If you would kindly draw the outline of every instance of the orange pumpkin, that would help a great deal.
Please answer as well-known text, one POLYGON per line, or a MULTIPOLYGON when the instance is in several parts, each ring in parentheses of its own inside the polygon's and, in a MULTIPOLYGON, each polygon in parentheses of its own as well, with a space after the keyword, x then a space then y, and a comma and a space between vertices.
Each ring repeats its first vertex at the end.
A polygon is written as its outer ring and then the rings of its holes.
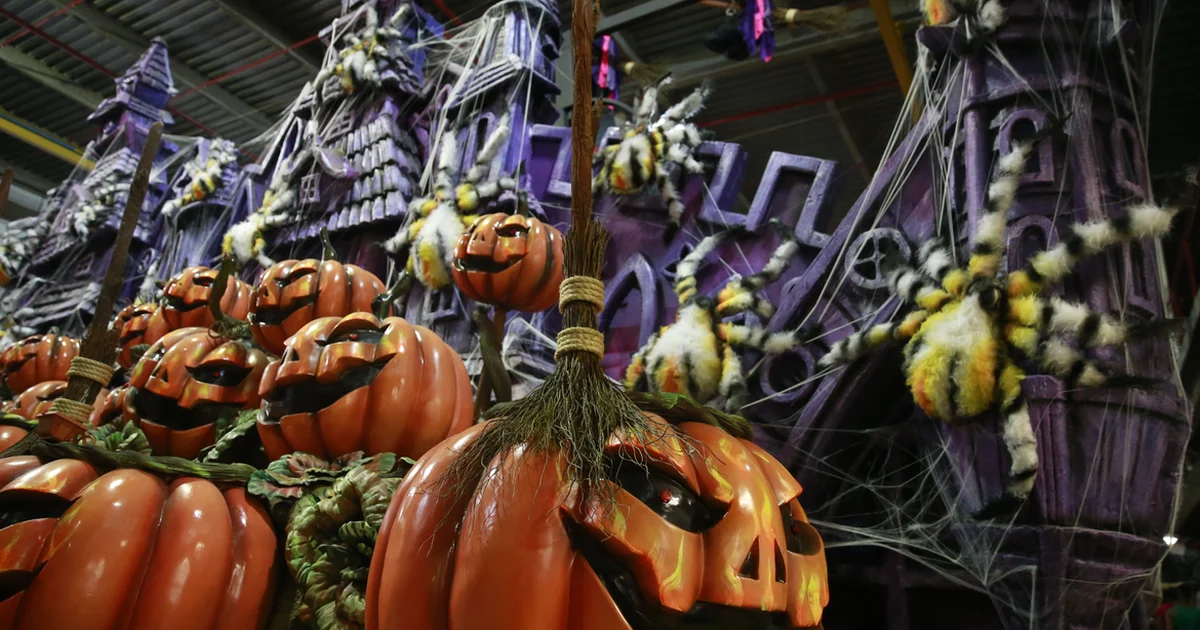
POLYGON ((62 397, 67 387, 67 382, 57 380, 40 383, 24 391, 14 400, 5 404, 1 410, 6 413, 11 413, 22 417, 28 420, 33 420, 39 415, 49 410, 53 400, 62 397))
POLYGON ((54 380, 67 381, 67 373, 72 359, 79 354, 79 341, 73 338, 52 333, 30 336, 6 349, 0 357, 0 375, 14 396, 39 383, 54 380))
POLYGON ((180 628, 209 629, 264 628, 270 611, 275 582, 276 540, 267 512, 238 488, 222 491, 207 481, 182 477, 169 484, 146 472, 124 469, 98 476, 90 464, 76 460, 57 460, 41 466, 33 457, 0 459, 0 508, 5 526, 0 532, 0 575, 10 596, 0 604, 0 628, 19 630, 81 628, 180 628))
POLYGON ((136 416, 136 422, 144 432, 155 454, 194 458, 204 448, 213 444, 218 436, 218 424, 230 421, 240 410, 259 407, 258 385, 269 359, 262 351, 243 341, 223 339, 202 328, 188 328, 170 332, 149 348, 132 372, 129 385, 132 389, 124 403, 127 416, 136 416))
MULTIPOLYGON (((613 508, 601 509, 598 502, 580 506, 577 492, 566 486, 565 454, 513 448, 494 457, 471 494, 457 501, 441 486, 456 456, 478 438, 482 424, 435 447, 415 465, 393 497, 378 536, 367 584, 367 629, 454 630, 485 627, 497 630, 616 630, 693 627, 818 628, 829 596, 823 544, 797 500, 802 488, 779 462, 752 443, 706 424, 686 422, 645 443, 613 435, 608 447, 613 508)), ((665 427, 662 417, 646 414, 651 423, 665 427)))
POLYGON ((117 361, 122 368, 129 369, 136 363, 132 356, 133 347, 144 344, 152 344, 172 329, 166 320, 159 306, 153 303, 136 303, 126 306, 118 315, 113 327, 120 330, 120 350, 117 361))
POLYGON ((314 320, 289 339, 282 359, 271 362, 264 373, 260 391, 264 403, 257 429, 269 460, 294 452, 304 452, 329 460, 358 450, 372 455, 385 452, 416 458, 445 438, 470 426, 474 416, 471 385, 464 363, 454 350, 431 331, 394 316, 381 320, 369 313, 354 313, 342 318, 330 317, 314 320))
POLYGON ((4 451, 25 437, 30 432, 25 428, 6 424, 0 425, 0 451, 4 451))
MULTIPOLYGON (((215 323, 209 307, 209 294, 218 274, 218 270, 202 267, 191 267, 183 270, 168 282, 163 291, 164 304, 162 308, 163 317, 172 330, 192 326, 207 327, 215 323)), ((220 301, 221 312, 235 319, 245 320, 249 312, 250 304, 251 287, 235 277, 230 277, 220 301)))
POLYGON ((505 309, 529 312, 542 311, 557 303, 559 287, 563 278, 563 236, 557 229, 535 218, 501 213, 482 216, 459 238, 451 271, 456 284, 468 298, 505 309))
POLYGON ((132 398, 128 395, 131 390, 130 385, 124 385, 108 390, 102 390, 95 400, 89 420, 90 426, 97 427, 111 423, 121 418, 128 420, 137 420, 136 414, 132 408, 132 398))
POLYGON ((386 291, 385 285, 374 274, 359 267, 330 260, 322 261, 308 259, 281 261, 264 271, 252 294, 251 309, 251 323, 254 336, 267 351, 277 355, 282 354, 286 340, 306 324, 319 317, 341 317, 354 312, 371 312, 373 299, 386 291))

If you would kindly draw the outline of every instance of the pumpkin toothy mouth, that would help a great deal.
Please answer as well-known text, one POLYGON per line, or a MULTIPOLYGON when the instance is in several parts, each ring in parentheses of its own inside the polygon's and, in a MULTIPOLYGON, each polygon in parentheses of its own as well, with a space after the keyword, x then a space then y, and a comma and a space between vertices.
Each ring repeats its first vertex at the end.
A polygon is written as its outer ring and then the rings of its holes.
POLYGON ((139 418, 176 430, 190 429, 217 423, 224 418, 230 418, 236 415, 241 408, 241 405, 230 403, 202 403, 192 408, 180 406, 177 399, 171 398, 142 389, 130 391, 128 395, 133 396, 133 409, 139 418))
POLYGON ((284 386, 278 386, 265 398, 263 407, 267 421, 278 423, 284 416, 300 414, 314 414, 333 405, 346 395, 354 391, 371 385, 387 362, 376 363, 350 368, 335 383, 320 383, 314 378, 310 378, 284 386))
POLYGON ((579 524, 564 515, 562 520, 571 545, 580 553, 604 584, 607 591, 626 621, 633 630, 801 630, 791 625, 786 613, 740 608, 698 601, 690 610, 682 614, 664 610, 654 604, 648 604, 632 572, 598 542, 590 538, 579 524))
POLYGON ((185 302, 182 297, 169 295, 164 298, 166 307, 181 312, 186 312, 198 309, 208 305, 207 301, 194 302, 194 303, 185 302))
POLYGON ((275 326, 282 325, 286 319, 299 310, 316 302, 317 297, 315 294, 294 299, 286 308, 281 306, 275 306, 259 307, 252 315, 254 323, 265 326, 275 326))
POLYGON ((488 273, 498 273, 510 268, 520 262, 520 258, 504 263, 499 262, 488 256, 468 256, 464 258, 455 258, 454 263, 458 270, 463 271, 470 271, 488 273))

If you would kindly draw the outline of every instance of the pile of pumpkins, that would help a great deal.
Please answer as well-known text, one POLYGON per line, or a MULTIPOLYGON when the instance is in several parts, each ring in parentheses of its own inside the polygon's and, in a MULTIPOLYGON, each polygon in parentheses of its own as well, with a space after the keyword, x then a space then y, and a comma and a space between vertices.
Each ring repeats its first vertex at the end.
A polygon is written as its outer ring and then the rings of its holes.
MULTIPOLYGON (((250 334, 238 336, 215 322, 207 304, 219 272, 201 267, 185 269, 165 285, 158 303, 129 305, 112 324, 120 330, 119 377, 94 401, 92 427, 132 424, 142 431, 154 456, 200 459, 231 429, 231 419, 252 411, 260 461, 249 486, 185 476, 167 480, 138 469, 101 470, 79 459, 0 458, 0 541, 0 628, 265 628, 280 613, 322 628, 526 628, 635 629, 665 627, 818 627, 828 594, 823 544, 797 501, 801 488, 786 469, 758 446, 703 423, 675 423, 669 440, 643 444, 612 435, 612 451, 650 463, 640 474, 620 473, 611 481, 616 510, 585 511, 565 480, 562 456, 516 450, 496 456, 473 489, 449 493, 446 479, 457 454, 479 437, 471 382, 461 357, 433 332, 396 316, 376 317, 371 306, 387 289, 377 276, 355 265, 310 259, 282 261, 263 271, 253 287, 231 276, 219 301, 223 315, 248 322, 250 334), (293 601, 276 596, 288 575, 301 595, 293 601)), ((535 218, 497 213, 481 217, 460 240, 452 273, 465 296, 500 309, 538 311, 555 305, 563 272, 562 235, 535 218)), ((79 341, 53 332, 25 339, 0 354, 0 376, 13 397, 2 410, 33 421, 64 393, 71 359, 79 354, 79 341)), ((0 449, 12 445, 27 433, 18 421, 0 424, 0 449)))

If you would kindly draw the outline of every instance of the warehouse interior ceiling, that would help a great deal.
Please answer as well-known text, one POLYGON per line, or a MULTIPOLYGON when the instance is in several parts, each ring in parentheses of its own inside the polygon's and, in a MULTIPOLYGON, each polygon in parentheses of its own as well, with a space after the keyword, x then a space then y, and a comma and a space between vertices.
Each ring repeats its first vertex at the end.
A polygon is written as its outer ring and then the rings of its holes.
MULTIPOLYGON (((44 138, 52 150, 40 150, 10 134, 0 134, 0 167, 14 167, 16 183, 6 218, 30 214, 31 200, 67 177, 73 167, 71 160, 99 131, 85 119, 98 102, 114 92, 113 79, 134 62, 155 36, 167 41, 177 93, 169 105, 175 121, 168 133, 228 137, 245 147, 280 118, 306 81, 316 74, 325 51, 317 33, 342 11, 338 0, 8 0, 0 8, 0 117, 44 138)), ((778 2, 794 9, 842 3, 848 10, 845 27, 835 34, 779 28, 774 60, 730 61, 705 48, 705 37, 726 18, 725 0, 607 0, 600 7, 625 59, 672 68, 679 91, 708 80, 716 91, 697 121, 721 140, 742 144, 749 155, 742 202, 747 204, 772 153, 776 150, 838 161, 841 193, 833 217, 841 216, 865 186, 887 144, 905 98, 872 6, 884 2, 778 2)), ((1150 110, 1150 164, 1156 175, 1172 173, 1196 159, 1200 128, 1189 114, 1200 109, 1200 93, 1193 84, 1200 62, 1193 34, 1200 18, 1200 2, 1172 1, 1153 46, 1156 71, 1150 110)), ((921 20, 918 0, 886 0, 910 65, 915 56, 913 35, 921 20)), ((492 2, 473 0, 421 0, 424 7, 451 27, 480 15, 492 2)), ((561 1, 559 14, 568 22, 570 1, 561 1)), ((628 100, 637 89, 627 84, 621 96, 628 100)))

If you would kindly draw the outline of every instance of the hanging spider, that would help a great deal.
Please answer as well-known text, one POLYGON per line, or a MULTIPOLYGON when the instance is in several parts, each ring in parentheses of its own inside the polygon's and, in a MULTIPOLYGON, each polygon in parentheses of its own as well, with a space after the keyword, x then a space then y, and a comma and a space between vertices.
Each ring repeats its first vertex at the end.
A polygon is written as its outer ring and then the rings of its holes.
POLYGON ((933 25, 942 25, 947 24, 961 17, 966 21, 966 35, 969 40, 981 40, 987 38, 1004 24, 1006 18, 1004 9, 999 0, 922 0, 922 8, 928 22, 933 25))
POLYGON ((231 141, 216 138, 210 145, 208 157, 203 166, 191 163, 186 165, 191 177, 189 184, 179 196, 166 202, 160 212, 167 217, 172 216, 183 207, 194 202, 201 201, 218 190, 225 183, 222 179, 225 168, 237 160, 237 148, 231 141))
POLYGON ((705 166, 693 157, 703 141, 696 125, 687 121, 701 110, 711 91, 707 85, 703 85, 682 101, 670 107, 657 120, 651 121, 657 111, 657 96, 660 89, 671 81, 669 75, 644 91, 636 110, 636 120, 632 126, 627 126, 620 142, 597 148, 593 158, 593 166, 599 166, 600 170, 593 180, 593 190, 618 195, 639 195, 652 182, 656 183, 668 209, 669 223, 665 239, 669 241, 679 229, 685 207, 670 176, 669 167, 678 163, 687 173, 704 174, 705 166))
POLYGON ((769 332, 762 326, 730 323, 721 320, 741 313, 753 312, 765 321, 774 314, 775 306, 758 292, 779 278, 799 249, 795 236, 775 220, 770 224, 783 238, 761 271, 752 275, 732 278, 714 299, 698 294, 696 273, 703 260, 718 246, 737 234, 740 230, 729 230, 707 237, 698 243, 695 249, 678 262, 674 289, 680 304, 674 323, 662 328, 633 356, 625 376, 625 387, 636 391, 681 393, 706 404, 718 396, 724 399, 726 408, 734 412, 742 405, 746 390, 745 379, 737 349, 750 348, 769 354, 777 354, 794 349, 803 343, 807 335, 799 331, 769 332))
POLYGON ((472 225, 477 216, 471 213, 516 187, 516 180, 507 176, 484 182, 491 167, 491 163, 505 145, 511 132, 509 117, 505 114, 478 153, 473 164, 460 184, 453 185, 458 174, 457 163, 459 156, 454 130, 442 135, 432 196, 414 199, 409 205, 410 222, 383 245, 390 254, 397 255, 408 249, 406 270, 428 288, 437 290, 451 284, 450 267, 457 242, 465 227, 472 225))
POLYGON ((81 237, 87 237, 91 230, 101 217, 112 211, 121 196, 128 194, 131 185, 128 176, 117 171, 113 171, 107 175, 95 186, 88 191, 90 197, 82 200, 73 217, 73 227, 77 235, 81 237))
POLYGON ((971 256, 965 269, 956 267, 951 252, 935 238, 918 249, 917 268, 897 264, 888 274, 889 287, 896 296, 917 308, 900 321, 877 325, 835 343, 818 364, 823 367, 851 362, 888 343, 904 342, 904 366, 908 385, 917 404, 931 417, 949 423, 977 416, 999 403, 1004 441, 1011 458, 1010 479, 1004 497, 977 515, 981 518, 1008 510, 1031 493, 1038 467, 1037 444, 1021 385, 1027 374, 1013 362, 1012 350, 1064 380, 1067 387, 1146 386, 1154 381, 1117 373, 1092 361, 1063 339, 1063 334, 1075 335, 1079 349, 1121 344, 1160 332, 1169 321, 1123 322, 1105 314, 1091 312, 1086 306, 1043 294, 1070 273, 1079 261, 1114 245, 1167 235, 1175 210, 1147 204, 1130 207, 1126 216, 1073 225, 1062 231, 1062 242, 1034 256, 1023 269, 1006 274, 999 269, 1005 256, 1006 222, 1027 157, 1038 139, 1018 144, 1002 158, 987 192, 987 205, 977 225, 971 256))
POLYGON ((337 60, 331 63, 327 62, 320 70, 313 82, 313 94, 318 104, 339 94, 326 94, 331 77, 338 77, 337 85, 341 94, 350 95, 363 87, 378 87, 383 83, 378 62, 389 54, 387 39, 399 38, 403 35, 396 27, 409 12, 410 5, 406 3, 400 5, 385 26, 379 26, 379 16, 373 5, 362 8, 365 24, 361 30, 343 35, 345 47, 337 49, 337 60))

